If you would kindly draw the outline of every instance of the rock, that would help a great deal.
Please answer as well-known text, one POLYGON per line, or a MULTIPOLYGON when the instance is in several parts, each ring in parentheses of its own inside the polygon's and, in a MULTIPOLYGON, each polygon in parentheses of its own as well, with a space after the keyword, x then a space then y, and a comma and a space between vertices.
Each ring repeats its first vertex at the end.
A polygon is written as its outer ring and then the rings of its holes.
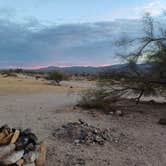
POLYGON ((94 128, 93 133, 97 134, 99 132, 97 131, 99 130, 95 129, 94 128))
POLYGON ((97 136, 96 135, 95 141, 101 145, 104 145, 104 141, 101 137, 97 136))
POLYGON ((84 160, 80 158, 78 159, 77 160, 77 164, 81 166, 85 166, 86 164, 85 160, 84 160))
POLYGON ((23 157, 24 151, 25 150, 20 150, 22 151, 18 151, 14 152, 8 156, 3 160, 4 163, 8 165, 11 164, 15 163, 23 157))
POLYGON ((24 161, 25 160, 21 159, 17 161, 16 164, 18 166, 23 166, 24 162, 24 161))
POLYGON ((13 134, 13 133, 10 128, 6 125, 5 125, 1 127, 0 130, 0 145, 5 145, 9 144, 12 138, 13 134))
POLYGON ((16 142, 20 135, 20 131, 18 130, 17 129, 14 133, 13 138, 12 136, 11 143, 15 144, 14 143, 16 142))
POLYGON ((4 158, 3 157, 7 155, 12 153, 15 149, 16 145, 15 147, 15 144, 11 144, 4 146, 0 147, 0 160, 4 158))
POLYGON ((32 143, 28 144, 25 148, 26 153, 27 152, 34 151, 36 150, 36 146, 32 143))
POLYGON ((39 154, 39 153, 34 151, 30 151, 30 152, 25 154, 23 157, 24 161, 27 163, 32 163, 33 162, 38 158, 39 154))
POLYGON ((114 112, 112 111, 108 113, 111 115, 114 115, 114 112))
POLYGON ((6 129, 7 129, 9 133, 10 129, 9 126, 6 124, 4 125, 0 128, 0 132, 3 132, 5 128, 6 129))
POLYGON ((33 163, 29 163, 23 165, 25 166, 36 166, 34 162, 33 163))
POLYGON ((84 144, 95 144, 103 145, 105 142, 110 140, 109 135, 111 134, 108 134, 110 131, 106 129, 101 129, 88 124, 84 121, 81 119, 79 119, 79 123, 75 122, 73 123, 69 123, 65 125, 64 125, 60 128, 55 130, 55 133, 53 133, 53 136, 57 136, 56 137, 61 139, 65 139, 70 142, 74 143, 75 145, 84 144))
POLYGON ((123 116, 123 112, 121 110, 117 110, 116 112, 115 110, 115 114, 119 116, 123 116))
POLYGON ((34 143, 32 144, 37 144, 38 143, 38 139, 36 135, 33 133, 29 133, 27 136, 29 140, 29 142, 34 143))
POLYGON ((40 146, 38 151, 39 153, 38 157, 35 161, 36 166, 45 166, 46 156, 46 142, 44 141, 40 143, 40 146))
POLYGON ((73 141, 75 142, 74 143, 77 145, 81 142, 79 141, 81 140, 77 139, 73 141))
POLYGON ((162 125, 166 125, 166 119, 162 118, 157 122, 162 125))
POLYGON ((17 150, 26 149, 26 148, 30 143, 32 145, 33 143, 34 149, 36 144, 37 146, 38 140, 35 134, 31 132, 31 129, 27 129, 25 130, 21 133, 21 135, 18 139, 15 144, 16 144, 16 148, 17 150))
POLYGON ((84 120, 80 119, 77 120, 81 123, 80 124, 88 125, 84 120))
POLYGON ((24 135, 28 135, 32 133, 32 130, 29 128, 28 128, 24 130, 23 133, 24 135))
POLYGON ((0 166, 3 165, 19 166, 23 166, 25 163, 23 162, 29 163, 31 163, 26 166, 36 166, 34 162, 37 161, 39 162, 38 166, 44 166, 45 159, 46 153, 46 148, 43 148, 43 145, 39 146, 38 140, 37 136, 33 133, 32 133, 31 129, 22 130, 22 129, 9 128, 8 125, 5 125, 0 128, 0 166), (4 144, 9 144, 7 145, 2 145, 4 144), (39 158, 40 160, 37 159, 39 158))
POLYGON ((19 137, 19 138, 16 142, 16 149, 19 150, 23 149, 27 146, 29 141, 27 137, 23 136, 19 137))

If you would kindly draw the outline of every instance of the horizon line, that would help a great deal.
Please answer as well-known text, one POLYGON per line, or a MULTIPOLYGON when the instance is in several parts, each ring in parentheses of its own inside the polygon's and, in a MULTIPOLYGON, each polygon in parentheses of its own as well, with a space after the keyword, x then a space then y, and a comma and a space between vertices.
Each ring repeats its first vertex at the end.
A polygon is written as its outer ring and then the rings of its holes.
POLYGON ((6 69, 6 70, 9 69, 20 69, 31 70, 35 70, 44 68, 53 67, 63 68, 74 67, 103 67, 112 66, 112 64, 104 64, 100 65, 63 65, 65 66, 59 65, 47 65, 33 66, 8 66, 0 67, 1 70, 6 69))

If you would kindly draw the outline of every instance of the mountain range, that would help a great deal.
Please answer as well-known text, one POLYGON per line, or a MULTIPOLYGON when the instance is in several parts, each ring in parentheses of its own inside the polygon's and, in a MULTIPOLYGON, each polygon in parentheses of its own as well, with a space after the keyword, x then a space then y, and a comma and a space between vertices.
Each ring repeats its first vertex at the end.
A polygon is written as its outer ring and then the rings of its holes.
MULTIPOLYGON (((82 73, 89 74, 95 74, 100 72, 109 71, 125 71, 129 70, 129 68, 127 64, 115 64, 117 65, 113 65, 100 67, 86 66, 88 67, 82 66, 76 66, 66 67, 62 67, 50 66, 45 68, 41 68, 34 71, 39 72, 44 72, 46 73, 54 71, 54 70, 68 73, 75 74, 84 74, 82 73)), ((139 64, 138 67, 140 70, 144 70, 145 71, 149 66, 149 64, 139 64)))

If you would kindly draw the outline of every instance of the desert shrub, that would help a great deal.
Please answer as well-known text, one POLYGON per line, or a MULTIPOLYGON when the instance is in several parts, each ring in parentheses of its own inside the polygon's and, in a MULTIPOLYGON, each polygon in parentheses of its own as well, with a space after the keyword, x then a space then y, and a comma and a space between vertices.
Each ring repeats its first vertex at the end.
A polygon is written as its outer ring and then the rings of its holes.
POLYGON ((64 73, 62 73, 63 75, 63 80, 67 81, 71 79, 72 75, 64 73))
POLYGON ((105 96, 106 96, 105 91, 103 91, 100 89, 90 89, 88 90, 81 95, 81 101, 80 99, 79 104, 81 107, 88 108, 102 108, 102 103, 103 105, 102 101, 105 96))
POLYGON ((47 79, 50 80, 55 81, 58 85, 63 79, 63 74, 57 71, 52 71, 54 72, 49 73, 49 75, 47 79))
POLYGON ((13 71, 16 73, 23 73, 24 72, 23 69, 19 68, 18 68, 13 71))
POLYGON ((81 98, 79 102, 79 106, 83 108, 92 109, 99 109, 106 113, 108 113, 112 111, 114 112, 119 107, 117 103, 123 99, 124 90, 115 90, 111 88, 98 86, 96 89, 90 89, 85 92, 82 93, 81 98))
POLYGON ((9 70, 5 71, 4 70, 1 74, 5 77, 17 77, 17 74, 9 70))
POLYGON ((35 76, 36 81, 37 80, 42 78, 42 77, 37 75, 38 76, 35 76))
POLYGON ((67 75, 64 73, 58 71, 54 71, 50 73, 49 73, 47 77, 46 78, 47 80, 51 80, 53 84, 54 83, 58 84, 63 80, 68 80, 69 79, 68 75, 67 75))

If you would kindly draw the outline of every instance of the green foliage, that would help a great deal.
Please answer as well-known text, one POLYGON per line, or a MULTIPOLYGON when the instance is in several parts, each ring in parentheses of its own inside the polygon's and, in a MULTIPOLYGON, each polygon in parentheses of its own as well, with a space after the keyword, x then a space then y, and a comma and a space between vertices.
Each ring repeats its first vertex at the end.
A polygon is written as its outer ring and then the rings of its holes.
POLYGON ((62 73, 58 71, 54 71, 50 73, 49 74, 47 78, 49 80, 55 81, 58 85, 62 80, 66 79, 67 76, 62 73))
POLYGON ((79 102, 79 105, 84 108, 91 108, 89 109, 93 108, 102 109, 104 104, 104 102, 103 101, 105 97, 109 95, 107 91, 103 89, 90 89, 88 90, 82 94, 81 99, 79 102))
POLYGON ((161 47, 163 48, 159 50, 158 51, 153 53, 148 56, 148 61, 152 62, 153 66, 152 64, 152 71, 158 79, 161 79, 166 78, 166 49, 165 47, 161 47))
POLYGON ((125 47, 125 49, 128 43, 129 47, 134 46, 134 51, 133 51, 126 55, 122 55, 124 61, 125 60, 128 64, 129 69, 132 71, 131 75, 130 75, 123 77, 123 81, 120 85, 127 87, 132 90, 133 93, 138 94, 137 100, 138 99, 139 101, 142 96, 155 96, 161 94, 161 92, 165 90, 166 88, 166 31, 165 26, 161 26, 157 23, 155 19, 148 14, 143 17, 144 28, 143 26, 144 32, 144 34, 141 34, 140 37, 133 39, 125 40, 125 43, 121 42, 125 47), (142 62, 145 63, 149 65, 148 72, 139 70, 138 65, 138 64, 142 62), (135 73, 134 75, 132 74, 135 73))
MULTIPOLYGON (((135 94, 136 95, 135 99, 138 104, 142 96, 156 96, 162 93, 166 88, 166 29, 156 27, 154 26, 159 25, 154 23, 154 20, 150 15, 146 15, 143 20, 144 22, 145 37, 140 36, 140 38, 132 40, 128 40, 130 45, 133 40, 140 47, 134 53, 130 53, 123 57, 128 64, 126 70, 119 71, 115 71, 100 73, 99 76, 100 88, 95 90, 90 90, 83 94, 82 98, 80 102, 80 105, 87 108, 99 108, 103 109, 108 108, 113 108, 117 100, 120 100, 121 96, 123 95, 127 96, 131 94, 135 94), (150 65, 150 69, 148 73, 139 69, 138 65, 142 60, 150 65), (156 30, 158 33, 160 29, 162 34, 156 34, 156 30), (107 97, 110 100, 106 100, 107 97), (113 86, 114 88, 110 87, 113 86), (112 99, 117 98, 114 100, 112 99)), ((127 40, 123 40, 123 42, 119 42, 125 45, 127 40)), ((137 46, 133 44, 134 47, 138 47, 137 46)))
POLYGON ((104 113, 108 113, 112 111, 114 112, 122 106, 118 105, 118 103, 123 100, 123 99, 122 95, 126 92, 122 90, 116 90, 110 87, 103 87, 99 85, 96 89, 90 89, 83 93, 79 102, 79 106, 83 107, 84 108, 91 109, 95 109, 103 111, 104 113))

